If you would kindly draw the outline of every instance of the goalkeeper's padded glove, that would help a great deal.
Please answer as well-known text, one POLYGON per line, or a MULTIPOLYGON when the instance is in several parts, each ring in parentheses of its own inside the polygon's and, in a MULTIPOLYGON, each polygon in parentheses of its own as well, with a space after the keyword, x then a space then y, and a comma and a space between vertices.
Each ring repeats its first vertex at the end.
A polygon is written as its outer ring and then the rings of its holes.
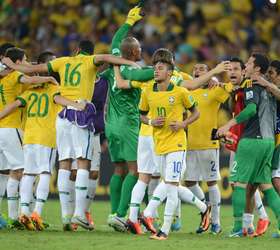
POLYGON ((225 136, 224 138, 225 146, 228 150, 235 152, 237 150, 238 140, 238 136, 233 133, 229 131, 228 131, 225 136))
POLYGON ((129 11, 129 12, 127 16, 126 23, 132 26, 138 21, 142 19, 143 16, 140 15, 141 9, 141 7, 137 6, 133 8, 129 11))

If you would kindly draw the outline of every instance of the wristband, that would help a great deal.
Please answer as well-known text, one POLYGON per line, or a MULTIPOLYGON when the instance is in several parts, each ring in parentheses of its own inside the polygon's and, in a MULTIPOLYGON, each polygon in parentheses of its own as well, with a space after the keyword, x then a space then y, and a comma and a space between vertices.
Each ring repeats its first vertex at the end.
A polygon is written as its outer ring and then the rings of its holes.
POLYGON ((152 126, 152 119, 149 119, 148 121, 148 125, 151 126, 152 126))

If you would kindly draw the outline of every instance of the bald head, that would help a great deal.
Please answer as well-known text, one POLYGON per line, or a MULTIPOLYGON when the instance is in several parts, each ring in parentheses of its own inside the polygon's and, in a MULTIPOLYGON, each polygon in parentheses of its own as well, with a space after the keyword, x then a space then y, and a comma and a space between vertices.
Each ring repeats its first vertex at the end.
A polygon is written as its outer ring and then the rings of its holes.
POLYGON ((121 44, 121 53, 123 57, 130 60, 137 61, 141 60, 141 47, 139 42, 136 38, 132 37, 128 37, 124 39, 121 44))

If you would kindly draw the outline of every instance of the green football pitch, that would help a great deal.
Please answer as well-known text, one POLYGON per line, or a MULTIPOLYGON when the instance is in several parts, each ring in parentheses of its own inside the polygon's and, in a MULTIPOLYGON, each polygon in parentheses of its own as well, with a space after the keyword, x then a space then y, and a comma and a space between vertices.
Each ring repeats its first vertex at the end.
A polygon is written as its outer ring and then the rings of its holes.
MULTIPOLYGON (((226 237, 231 228, 232 217, 231 216, 232 210, 230 206, 223 206, 221 210, 223 233, 217 236, 206 233, 202 235, 196 235, 194 232, 199 223, 199 216, 196 209, 188 205, 182 205, 182 214, 183 224, 181 232, 171 233, 167 241, 161 241, 161 242, 149 240, 149 234, 138 236, 126 233, 121 233, 115 232, 106 225, 106 219, 111 207, 108 202, 95 202, 92 207, 92 210, 96 226, 95 230, 90 232, 80 229, 76 232, 62 232, 62 228, 60 220, 60 209, 58 201, 50 201, 46 203, 44 219, 51 224, 50 228, 42 232, 14 231, 4 230, 0 230, 0 250, 38 249, 42 250, 46 249, 51 250, 66 250, 101 249, 105 250, 109 249, 113 250, 138 249, 165 250, 178 249, 206 249, 210 250, 235 249, 245 250, 250 249, 254 250, 279 249, 280 239, 275 239, 271 238, 271 234, 276 228, 275 220, 271 214, 272 223, 268 232, 265 236, 258 238, 236 238, 234 239, 226 237)), ((161 214, 163 209, 161 208, 161 214)))

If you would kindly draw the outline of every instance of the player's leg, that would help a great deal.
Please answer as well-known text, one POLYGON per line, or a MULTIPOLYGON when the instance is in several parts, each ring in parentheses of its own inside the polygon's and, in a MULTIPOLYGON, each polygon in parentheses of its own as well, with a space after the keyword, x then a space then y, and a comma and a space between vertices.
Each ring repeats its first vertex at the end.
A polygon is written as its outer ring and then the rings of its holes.
POLYGON ((280 145, 279 145, 275 148, 272 161, 272 183, 274 187, 280 196, 280 145))
POLYGON ((177 152, 173 152, 165 155, 165 167, 163 170, 163 176, 167 192, 167 198, 164 213, 164 221, 162 226, 159 232, 155 235, 151 236, 152 239, 162 240, 167 239, 171 226, 173 218, 174 213, 178 204, 178 187, 180 179, 181 171, 182 171, 183 163, 185 160, 185 151, 179 151, 177 152))
POLYGON ((2 201, 6 192, 7 183, 9 174, 9 170, 5 169, 7 168, 7 163, 4 155, 1 151, 0 154, 0 229, 5 228, 7 225, 7 221, 3 218, 2 213, 2 201))

